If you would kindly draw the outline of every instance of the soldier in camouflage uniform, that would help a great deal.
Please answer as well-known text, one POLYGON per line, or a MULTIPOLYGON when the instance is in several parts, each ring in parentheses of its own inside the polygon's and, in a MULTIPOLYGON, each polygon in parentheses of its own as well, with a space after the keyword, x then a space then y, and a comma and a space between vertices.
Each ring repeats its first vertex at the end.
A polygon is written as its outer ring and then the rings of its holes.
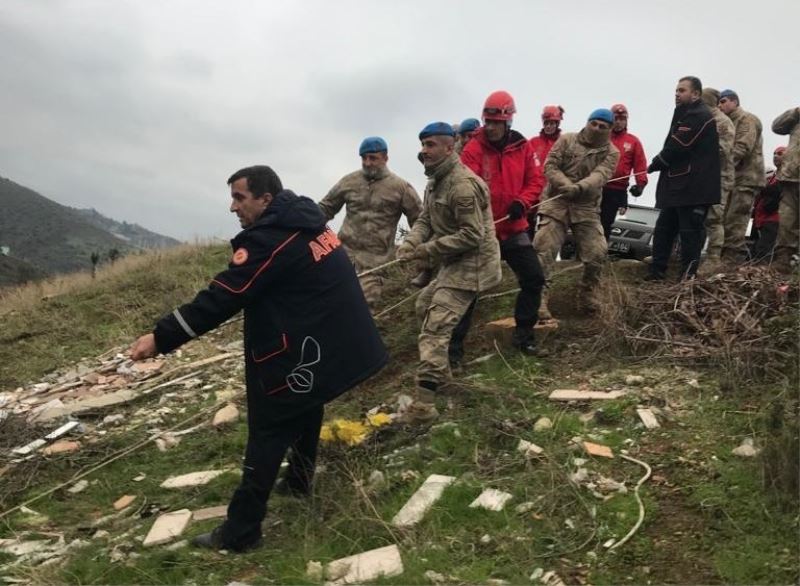
POLYGON ((777 178, 781 185, 781 196, 779 212, 780 222, 775 257, 774 268, 783 272, 787 272, 791 269, 790 261, 792 255, 800 252, 800 106, 786 111, 775 119, 772 124, 772 131, 780 135, 790 135, 788 146, 783 156, 782 164, 777 174, 777 178))
POLYGON ((724 220, 724 241, 722 253, 723 259, 738 262, 746 260, 747 255, 746 234, 756 193, 765 186, 765 170, 762 151, 763 143, 761 122, 758 118, 740 107, 738 95, 732 90, 725 90, 720 94, 719 107, 733 122, 736 130, 732 156, 735 169, 735 185, 726 205, 724 220))
MULTIPOLYGON (((329 221, 346 205, 346 213, 339 237, 358 273, 373 268, 391 260, 398 223, 401 215, 405 215, 411 227, 421 212, 421 201, 415 189, 406 181, 394 174, 387 168, 388 150, 386 142, 381 137, 367 137, 362 141, 359 151, 362 161, 362 169, 349 174, 340 180, 318 204, 329 221)), ((377 272, 359 278, 367 302, 374 313, 382 295, 383 278, 377 272)))
MULTIPOLYGON (((533 242, 546 276, 549 278, 557 254, 563 245, 567 230, 571 227, 583 268, 579 304, 589 311, 597 310, 597 302, 594 296, 594 289, 598 283, 603 262, 607 254, 607 246, 599 216, 602 188, 612 176, 620 156, 618 149, 610 142, 610 132, 614 116, 607 108, 593 111, 585 127, 577 133, 564 133, 554 144, 545 163, 544 172, 548 182, 541 198, 539 226, 533 242)), ((546 318, 550 314, 544 306, 539 315, 546 318)))
POLYGON ((419 135, 422 145, 422 156, 428 183, 425 191, 423 211, 407 237, 397 250, 397 258, 406 260, 417 259, 430 262, 439 267, 436 277, 421 293, 415 307, 422 321, 419 343, 420 362, 417 372, 417 401, 423 404, 432 404, 437 389, 451 377, 448 355, 448 346, 453 330, 478 293, 498 284, 501 278, 500 252, 494 229, 488 189, 485 183, 461 163, 454 149, 454 133, 448 123, 436 122, 425 127, 419 135))
POLYGON ((457 134, 456 145, 455 149, 457 154, 460 156, 464 148, 470 141, 480 127, 480 121, 474 118, 467 118, 458 125, 457 134))
POLYGON ((701 99, 712 112, 719 137, 719 146, 721 177, 721 199, 720 204, 712 205, 709 209, 705 225, 707 231, 708 243, 706 254, 706 264, 703 268, 705 272, 716 270, 720 258, 724 241, 724 225, 722 220, 729 195, 733 191, 735 174, 732 154, 735 137, 735 127, 733 123, 718 107, 720 92, 714 88, 704 87, 701 99))

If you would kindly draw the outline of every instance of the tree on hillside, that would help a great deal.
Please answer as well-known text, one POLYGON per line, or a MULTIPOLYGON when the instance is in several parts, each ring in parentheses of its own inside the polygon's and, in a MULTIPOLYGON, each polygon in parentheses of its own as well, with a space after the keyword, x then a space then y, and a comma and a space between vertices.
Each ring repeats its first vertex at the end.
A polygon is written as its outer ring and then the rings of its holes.
POLYGON ((92 265, 92 278, 95 278, 97 265, 100 259, 100 254, 96 251, 91 253, 90 258, 92 265))
POLYGON ((108 253, 108 258, 109 260, 112 264, 119 258, 120 254, 119 250, 116 248, 112 248, 108 253))

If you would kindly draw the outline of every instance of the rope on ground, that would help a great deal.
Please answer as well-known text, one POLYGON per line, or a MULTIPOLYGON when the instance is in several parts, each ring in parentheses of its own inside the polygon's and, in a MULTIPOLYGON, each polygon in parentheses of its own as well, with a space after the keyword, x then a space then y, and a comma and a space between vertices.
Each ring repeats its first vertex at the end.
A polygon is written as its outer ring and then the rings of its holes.
POLYGON ((383 310, 375 315, 374 319, 379 319, 417 296, 423 291, 420 289, 407 296, 397 303, 383 310))
POLYGON ((157 439, 166 433, 172 432, 190 422, 219 408, 244 394, 245 392, 241 391, 232 397, 218 402, 211 406, 198 412, 161 433, 152 435, 152 436, 128 448, 124 449, 97 465, 87 470, 78 473, 69 480, 58 485, 26 501, 0 513, 0 519, 1 519, 20 509, 29 505, 77 481, 134 452, 157 439))
POLYGON ((638 481, 634 490, 634 494, 639 506, 639 517, 636 523, 628 533, 620 540, 609 548, 609 551, 613 550, 621 546, 629 540, 634 535, 641 525, 645 517, 645 510, 642 499, 639 494, 639 489, 643 483, 649 479, 652 471, 650 466, 646 463, 640 460, 621 454, 620 457, 626 460, 637 464, 643 467, 646 471, 645 475, 638 481))

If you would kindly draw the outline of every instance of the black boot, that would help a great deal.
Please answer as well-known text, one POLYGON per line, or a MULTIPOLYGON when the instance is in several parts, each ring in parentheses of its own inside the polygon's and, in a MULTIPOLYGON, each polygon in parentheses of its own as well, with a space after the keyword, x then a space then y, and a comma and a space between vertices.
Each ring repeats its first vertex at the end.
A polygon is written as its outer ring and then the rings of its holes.
POLYGON ((539 353, 535 343, 534 333, 532 328, 528 328, 516 327, 512 336, 512 345, 522 353, 527 356, 537 356, 539 353))
POLYGON ((208 533, 201 534, 193 538, 191 542, 193 546, 216 550, 228 550, 240 553, 256 549, 262 545, 263 539, 260 537, 249 543, 243 545, 235 546, 228 545, 223 542, 222 535, 222 526, 215 527, 215 529, 208 533))

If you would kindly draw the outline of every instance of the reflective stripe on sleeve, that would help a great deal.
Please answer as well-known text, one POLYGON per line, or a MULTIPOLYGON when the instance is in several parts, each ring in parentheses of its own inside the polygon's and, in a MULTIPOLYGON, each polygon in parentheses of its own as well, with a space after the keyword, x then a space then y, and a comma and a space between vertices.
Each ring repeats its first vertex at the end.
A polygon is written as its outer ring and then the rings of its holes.
POLYGON ((177 308, 173 312, 174 317, 175 317, 179 324, 184 330, 191 338, 196 338, 197 335, 188 324, 185 320, 177 308))

